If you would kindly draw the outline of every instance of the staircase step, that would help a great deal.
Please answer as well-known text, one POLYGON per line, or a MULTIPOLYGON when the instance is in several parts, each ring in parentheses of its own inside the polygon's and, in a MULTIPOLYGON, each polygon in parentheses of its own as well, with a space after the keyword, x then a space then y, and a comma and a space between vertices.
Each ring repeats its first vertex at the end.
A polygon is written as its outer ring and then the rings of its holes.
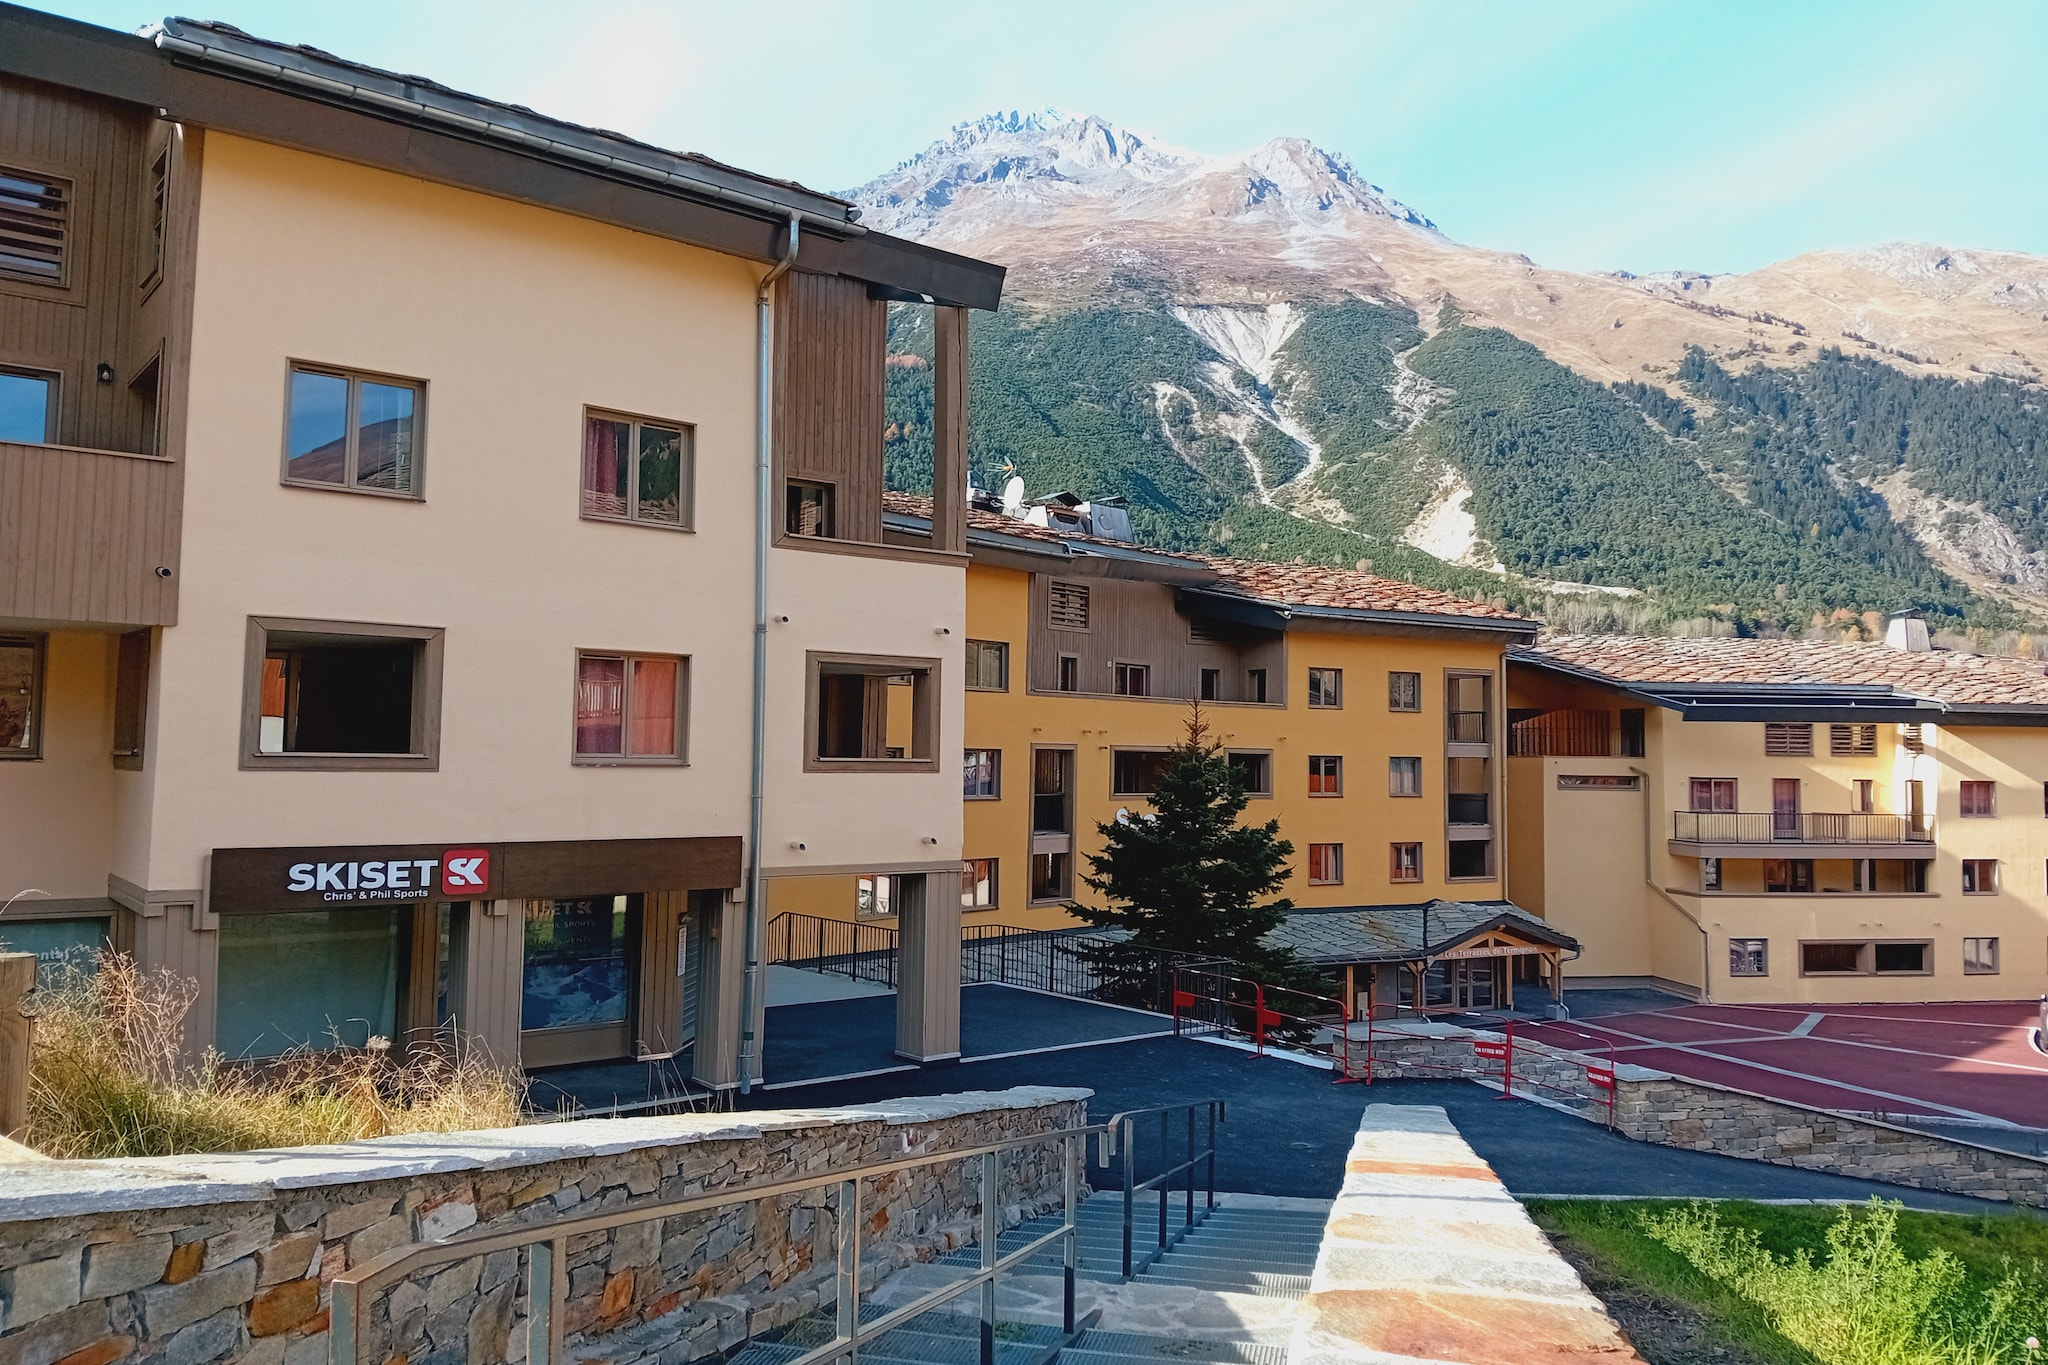
POLYGON ((1106 1365, 1110 1362, 1162 1358, 1215 1362, 1225 1365, 1285 1365, 1288 1351, 1286 1345, 1220 1341, 1126 1333, 1092 1329, 1084 1333, 1074 1347, 1062 1352, 1061 1361, 1077 1365, 1106 1365))
POLYGON ((1272 1297, 1299 1297, 1308 1291, 1310 1276, 1249 1270, 1232 1272, 1191 1268, 1178 1268, 1163 1262, 1150 1267, 1140 1278, 1148 1282, 1272 1297))

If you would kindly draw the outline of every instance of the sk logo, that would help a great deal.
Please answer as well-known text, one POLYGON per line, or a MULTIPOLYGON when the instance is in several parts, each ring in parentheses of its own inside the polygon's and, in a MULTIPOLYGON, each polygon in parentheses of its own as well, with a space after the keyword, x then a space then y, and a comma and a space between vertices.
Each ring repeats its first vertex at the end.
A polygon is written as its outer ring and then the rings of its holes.
POLYGON ((489 853, 487 849, 472 848, 448 850, 443 856, 443 892, 452 895, 467 895, 482 892, 489 883, 489 853))

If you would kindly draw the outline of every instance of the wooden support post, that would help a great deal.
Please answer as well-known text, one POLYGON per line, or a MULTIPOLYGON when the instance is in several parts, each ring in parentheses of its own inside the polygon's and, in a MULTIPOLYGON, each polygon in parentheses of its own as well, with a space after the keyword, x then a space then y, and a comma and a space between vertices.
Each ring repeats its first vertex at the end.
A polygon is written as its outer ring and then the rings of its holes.
POLYGON ((30 1045, 32 1022, 21 1010, 22 999, 35 988, 37 957, 27 953, 0 954, 0 1137, 19 1138, 25 1133, 28 1115, 30 1045))
POLYGON ((933 518, 931 549, 962 553, 966 547, 968 327, 967 308, 941 305, 934 307, 933 518))

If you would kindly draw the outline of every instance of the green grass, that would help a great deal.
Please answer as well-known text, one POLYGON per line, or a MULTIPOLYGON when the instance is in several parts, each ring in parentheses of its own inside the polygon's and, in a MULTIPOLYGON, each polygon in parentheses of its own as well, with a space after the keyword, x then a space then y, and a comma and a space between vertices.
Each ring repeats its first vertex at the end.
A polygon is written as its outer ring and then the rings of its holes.
POLYGON ((1769 1365, 2021 1365, 2037 1358, 2023 1345, 2027 1334, 2048 1335, 2048 1299, 2042 1277, 2048 1266, 2048 1220, 2025 1214, 1962 1216, 1913 1212, 1875 1203, 1858 1209, 1725 1202, 1536 1200, 1528 1208, 1542 1229, 1590 1262, 1594 1284, 1619 1285, 1696 1313, 1714 1342, 1769 1365), (2016 1299, 2001 1312, 1997 1298, 2008 1291, 2016 1299))

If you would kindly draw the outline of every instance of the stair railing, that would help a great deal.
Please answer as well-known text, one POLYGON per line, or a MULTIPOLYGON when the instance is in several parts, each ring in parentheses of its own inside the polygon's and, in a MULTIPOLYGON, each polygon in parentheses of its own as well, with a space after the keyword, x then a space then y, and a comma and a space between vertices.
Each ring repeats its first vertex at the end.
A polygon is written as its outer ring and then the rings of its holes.
POLYGON ((852 1170, 733 1187, 688 1198, 663 1200, 600 1214, 551 1219, 401 1247, 337 1275, 332 1284, 330 1365, 370 1365, 361 1354, 377 1295, 425 1269, 512 1249, 527 1251, 527 1365, 562 1365, 571 1246, 577 1239, 623 1227, 837 1187, 835 1258, 836 1316, 834 1337, 780 1365, 822 1365, 839 1359, 858 1360, 863 1344, 950 1300, 978 1291, 980 1298, 980 1365, 995 1365, 996 1282, 1048 1246, 1061 1244, 1064 1264, 1063 1330, 1069 1346, 1076 1335, 1077 1212, 1084 1141, 1091 1135, 1107 1140, 1110 1125, 1091 1125, 1026 1136, 963 1149, 865 1164, 852 1170), (965 1277, 921 1294, 884 1313, 863 1319, 860 1310, 864 1184, 878 1177, 949 1163, 979 1161, 980 1265, 965 1277), (1006 1153, 1053 1143, 1061 1145, 1062 1225, 1002 1254, 1000 1164, 1006 1153))
POLYGON ((1121 1112, 1109 1118, 1098 1141, 1098 1164, 1106 1168, 1113 1154, 1120 1158, 1122 1181, 1122 1275, 1126 1281, 1158 1260, 1215 1212, 1217 1128, 1225 1119, 1225 1100, 1208 1100, 1121 1112), (1142 1181, 1136 1179, 1138 1121, 1158 1118, 1160 1161, 1165 1164, 1171 1157, 1175 1116, 1185 1119, 1183 1158, 1142 1181), (1158 1191, 1157 1236, 1141 1258, 1134 1257, 1135 1203, 1139 1191, 1158 1191), (1169 1204, 1176 1180, 1185 1177, 1183 1214, 1178 1229, 1169 1231, 1169 1204), (1200 1219, 1196 1215, 1197 1171, 1206 1165, 1205 1198, 1200 1219), (1197 1148, 1198 1119, 1206 1118, 1206 1145, 1197 1148))

